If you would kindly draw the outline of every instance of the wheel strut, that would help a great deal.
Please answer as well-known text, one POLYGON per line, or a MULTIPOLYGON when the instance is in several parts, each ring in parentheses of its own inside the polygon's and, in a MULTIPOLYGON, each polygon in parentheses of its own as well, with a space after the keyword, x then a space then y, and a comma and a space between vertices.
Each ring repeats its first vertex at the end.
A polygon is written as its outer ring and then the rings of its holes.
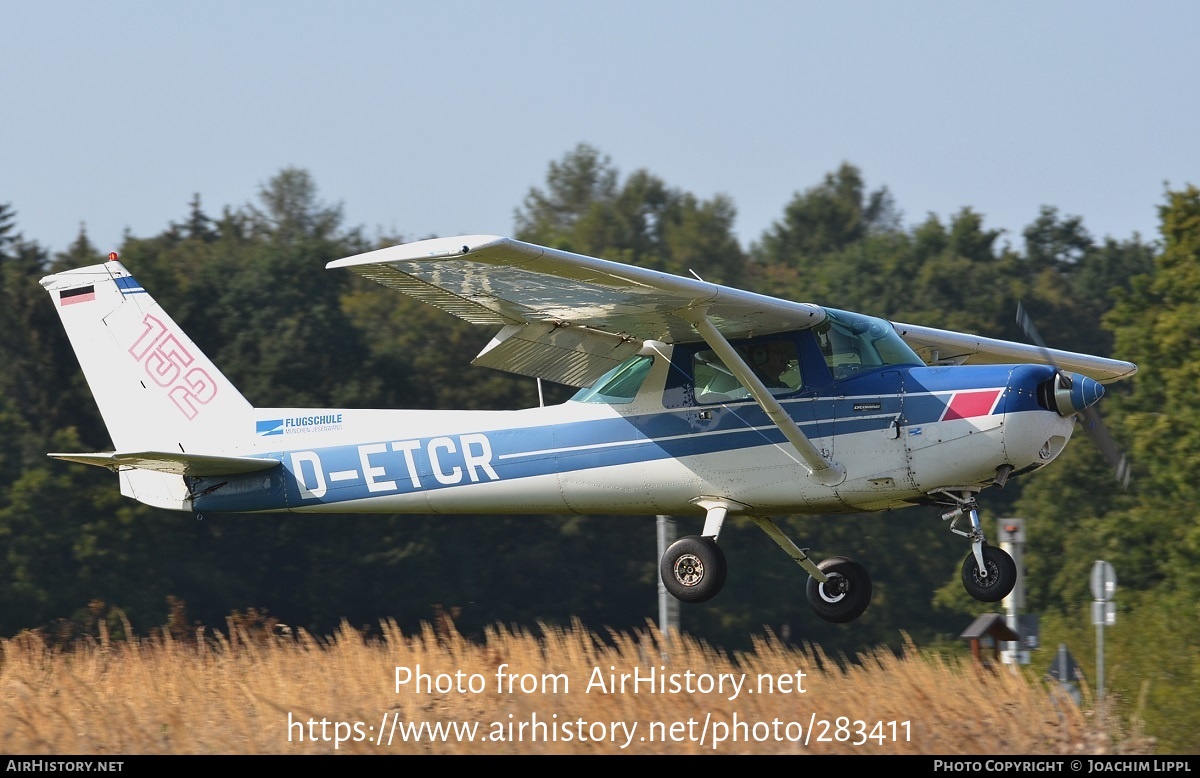
POLYGON ((979 567, 979 572, 980 576, 986 578, 987 574, 987 567, 984 561, 982 549, 986 541, 984 535, 978 509, 976 503, 972 499, 968 513, 972 528, 970 533, 972 552, 979 567))
POLYGON ((824 571, 813 562, 804 549, 800 549, 769 517, 751 516, 751 520, 778 545, 798 564, 815 579, 820 583, 827 583, 829 579, 824 571))

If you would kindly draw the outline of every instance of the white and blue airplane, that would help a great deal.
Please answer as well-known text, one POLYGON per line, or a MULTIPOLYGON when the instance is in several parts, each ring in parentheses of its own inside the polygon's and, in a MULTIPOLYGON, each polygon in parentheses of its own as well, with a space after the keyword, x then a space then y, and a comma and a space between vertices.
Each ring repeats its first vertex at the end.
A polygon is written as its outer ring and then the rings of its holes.
POLYGON ((562 405, 505 411, 331 409, 253 407, 112 254, 108 262, 50 275, 41 281, 52 297, 111 437, 114 451, 49 454, 53 457, 108 468, 119 474, 121 493, 153 506, 191 512, 664 514, 704 516, 702 533, 677 539, 660 561, 666 589, 684 602, 702 602, 717 594, 726 579, 726 561, 717 541, 727 514, 748 516, 809 573, 808 600, 819 617, 838 623, 859 617, 871 600, 871 580, 861 564, 837 555, 817 563, 780 530, 770 516, 870 511, 920 504, 934 505, 971 547, 961 570, 965 587, 977 600, 999 601, 1015 584, 1015 567, 1010 555, 986 542, 975 496, 983 489, 1047 465, 1063 451, 1081 414, 1101 398, 1104 384, 1134 375, 1132 363, 906 324, 772 297, 495 236, 471 235, 396 245, 329 263, 329 269, 347 269, 496 333, 473 363, 582 388, 562 405))

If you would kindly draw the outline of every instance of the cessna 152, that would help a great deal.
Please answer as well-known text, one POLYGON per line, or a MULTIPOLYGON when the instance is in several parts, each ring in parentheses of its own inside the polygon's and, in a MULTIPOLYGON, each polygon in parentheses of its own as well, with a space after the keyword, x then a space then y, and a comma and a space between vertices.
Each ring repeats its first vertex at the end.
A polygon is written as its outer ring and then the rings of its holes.
POLYGON ((716 596, 726 579, 726 562, 717 540, 728 514, 748 516, 809 573, 808 600, 818 616, 837 623, 856 619, 871 601, 871 580, 861 564, 836 555, 816 563, 775 525, 771 515, 873 511, 917 504, 933 504, 970 545, 962 570, 963 585, 977 599, 997 602, 1012 589, 1016 572, 1011 556, 987 544, 975 497, 983 488, 1047 465, 1064 450, 1079 415, 1103 396, 1103 384, 1135 374, 1131 363, 912 325, 776 298, 493 236, 462 236, 398 245, 331 262, 471 322, 499 329, 473 363, 583 388, 562 405, 507 411, 447 411, 257 408, 251 405, 116 259, 42 279, 56 306, 113 441, 114 451, 49 455, 117 471, 122 493, 153 506, 196 512, 606 513, 704 515, 703 532, 677 540, 661 558, 660 573, 669 592, 688 603, 716 596))

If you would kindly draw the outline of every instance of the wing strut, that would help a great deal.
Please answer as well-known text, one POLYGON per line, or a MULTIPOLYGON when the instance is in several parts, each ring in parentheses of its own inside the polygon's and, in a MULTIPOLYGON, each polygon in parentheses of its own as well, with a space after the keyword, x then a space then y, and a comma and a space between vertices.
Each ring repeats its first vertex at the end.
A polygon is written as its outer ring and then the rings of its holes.
POLYGON ((809 477, 825 486, 835 486, 845 481, 846 473, 843 466, 826 458, 799 428, 767 388, 732 346, 707 317, 707 308, 696 308, 677 311, 678 315, 688 321, 756 401, 775 425, 779 428, 795 449, 809 472, 809 477))

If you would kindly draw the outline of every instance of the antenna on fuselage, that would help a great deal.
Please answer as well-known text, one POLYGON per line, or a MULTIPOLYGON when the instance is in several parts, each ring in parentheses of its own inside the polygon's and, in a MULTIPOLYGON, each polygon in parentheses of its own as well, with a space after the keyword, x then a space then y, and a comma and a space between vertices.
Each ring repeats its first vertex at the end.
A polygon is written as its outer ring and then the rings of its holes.
POLYGON ((544 397, 541 378, 537 376, 536 381, 539 403, 539 407, 545 407, 544 397))

